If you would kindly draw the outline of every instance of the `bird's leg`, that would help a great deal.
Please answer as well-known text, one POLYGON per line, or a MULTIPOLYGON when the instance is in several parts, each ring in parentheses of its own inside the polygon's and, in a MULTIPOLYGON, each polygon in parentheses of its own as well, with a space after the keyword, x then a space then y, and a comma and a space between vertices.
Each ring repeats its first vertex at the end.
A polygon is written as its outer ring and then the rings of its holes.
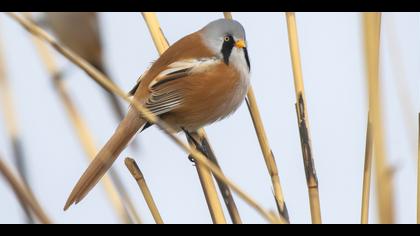
MULTIPOLYGON (((194 144, 197 150, 201 152, 201 153, 207 157, 207 151, 201 143, 195 138, 193 134, 192 134, 184 128, 181 129, 186 133, 187 139, 190 144, 194 144)), ((195 159, 190 155, 188 157, 191 162, 195 163, 195 159)))

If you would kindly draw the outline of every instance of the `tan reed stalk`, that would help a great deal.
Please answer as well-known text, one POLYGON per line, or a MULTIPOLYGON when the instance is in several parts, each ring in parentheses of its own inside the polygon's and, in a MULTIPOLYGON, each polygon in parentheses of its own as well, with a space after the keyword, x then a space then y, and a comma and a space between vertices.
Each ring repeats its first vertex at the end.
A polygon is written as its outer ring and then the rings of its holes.
POLYGON ((125 159, 125 164, 128 169, 133 177, 136 181, 142 193, 149 208, 154 219, 157 224, 164 224, 164 223, 150 191, 147 184, 143 174, 134 159, 128 158, 125 159))
MULTIPOLYGON (((2 103, 4 117, 7 134, 11 141, 13 153, 13 157, 18 171, 24 182, 29 186, 27 178, 27 174, 25 160, 24 152, 22 147, 20 131, 19 130, 16 117, 17 117, 16 112, 14 108, 13 93, 8 81, 7 76, 5 62, 3 56, 3 46, 1 41, 0 44, 0 100, 2 103)), ((29 210, 26 205, 22 205, 25 214, 27 224, 33 224, 34 220, 29 210)))
POLYGON ((371 190, 371 177, 372 167, 371 169, 372 163, 373 148, 372 131, 372 126, 371 121, 370 114, 368 115, 367 124, 366 140, 365 153, 364 169, 363 180, 362 198, 361 217, 361 224, 368 224, 369 216, 370 188, 371 190))
POLYGON ((317 224, 322 224, 320 202, 317 177, 312 153, 308 115, 305 95, 299 48, 298 35, 295 14, 292 12, 287 12, 286 16, 290 51, 294 78, 294 82, 296 97, 296 108, 299 128, 302 152, 309 195, 311 214, 312 223, 317 224))
MULTIPOLYGON (((148 27, 155 45, 160 55, 169 47, 169 43, 164 35, 159 23, 159 22, 155 13, 145 12, 142 15, 148 27)), ((216 180, 233 223, 236 224, 241 224, 242 222, 230 189, 217 178, 216 180)), ((205 146, 207 153, 207 157, 212 161, 220 168, 216 157, 211 147, 204 129, 199 129, 197 132, 199 135, 200 140, 202 145, 205 146)), ((212 181, 212 178, 204 178, 201 174, 206 174, 202 166, 196 165, 197 170, 203 187, 205 189, 210 188, 215 184, 202 182, 207 180, 212 181)), ((210 209, 216 210, 217 209, 216 205, 210 204, 209 199, 209 193, 214 193, 214 191, 209 189, 208 191, 205 190, 206 199, 210 209)), ((212 197, 211 199, 216 199, 217 194, 212 197)), ((211 216, 217 216, 217 214, 212 213, 211 216)), ((223 223, 223 220, 219 221, 223 223)))
POLYGON ((363 13, 364 32, 365 40, 365 46, 367 69, 367 73, 369 97, 369 110, 372 115, 372 121, 373 143, 375 165, 377 196, 380 223, 394 223, 394 214, 393 191, 392 176, 387 161, 385 149, 384 134, 382 116, 382 107, 380 95, 379 66, 381 19, 381 13, 363 13))
MULTIPOLYGON (((242 224, 242 220, 240 216, 230 188, 220 179, 216 176, 215 177, 216 181, 219 187, 219 189, 223 198, 233 224, 242 224)), ((208 140, 206 133, 204 129, 199 129, 198 134, 200 138, 200 143, 206 151, 206 157, 211 161, 220 169, 220 166, 216 157, 208 140)))
POLYGON ((41 28, 26 18, 18 14, 11 12, 6 13, 14 20, 30 33, 46 42, 58 52, 81 69, 92 79, 102 84, 104 89, 114 93, 132 105, 141 115, 147 121, 156 125, 174 142, 187 153, 191 154, 194 159, 209 168, 215 176, 219 178, 242 198, 247 203, 259 213, 263 217, 271 223, 279 223, 278 217, 266 210, 252 198, 238 187, 236 184, 226 177, 214 163, 210 161, 200 152, 181 141, 174 133, 174 128, 167 124, 152 113, 140 103, 129 96, 120 88, 108 80, 105 75, 88 63, 82 58, 64 46, 60 45, 54 38, 41 28))
POLYGON ((417 172, 418 177, 417 180, 417 224, 420 224, 420 112, 418 115, 418 161, 417 159, 418 164, 418 168, 417 172))
MULTIPOLYGON (((274 191, 274 196, 279 214, 281 219, 282 223, 289 223, 289 217, 282 190, 277 166, 275 160, 275 158, 270 146, 262 120, 259 109, 257 104, 256 99, 252 86, 251 85, 248 91, 246 100, 248 109, 252 119, 253 123, 259 142, 268 171, 271 178, 272 184, 274 191)), ((225 19, 233 19, 231 12, 223 12, 225 19)))
POLYGON ((227 19, 231 19, 232 21, 233 17, 231 12, 223 12, 224 18, 227 19))
MULTIPOLYGON (((405 63, 401 48, 398 42, 397 33, 397 29, 395 23, 395 19, 392 12, 386 15, 386 23, 383 25, 386 26, 383 31, 385 37, 382 41, 388 51, 388 57, 391 63, 392 67, 392 74, 394 85, 391 87, 394 87, 397 93, 397 97, 399 101, 399 106, 401 110, 401 115, 403 116, 404 122, 402 122, 406 130, 406 134, 410 137, 416 136, 415 118, 412 114, 413 109, 415 106, 414 102, 415 100, 411 93, 409 93, 410 87, 405 69, 405 63)), ((417 146, 415 138, 408 138, 407 142, 410 147, 410 154, 415 160, 416 156, 415 151, 417 146)))
POLYGON ((364 13, 365 47, 367 62, 367 73, 369 92, 369 109, 372 110, 372 125, 374 141, 376 176, 376 180, 379 214, 381 223, 393 223, 394 221, 393 191, 391 171, 387 163, 385 148, 383 125, 381 115, 381 107, 379 75, 379 51, 380 37, 381 13, 364 13))
POLYGON ((14 192, 17 196, 22 205, 26 205, 29 208, 42 224, 51 224, 52 222, 46 214, 41 206, 28 187, 24 182, 18 175, 14 174, 10 167, 4 162, 0 155, 0 172, 6 180, 10 185, 14 192))
POLYGON ((195 164, 197 171, 200 180, 209 210, 212 220, 214 224, 227 224, 226 218, 225 218, 222 206, 217 193, 216 187, 213 181, 213 177, 211 173, 208 168, 199 163, 195 164))
MULTIPOLYGON (((76 107, 67 89, 65 82, 62 78, 57 64, 52 54, 49 50, 46 44, 32 35, 32 39, 38 53, 48 72, 56 89, 56 91, 64 108, 65 109, 79 139, 86 156, 92 161, 98 151, 94 142, 92 133, 76 107)), ((141 219, 136 211, 132 202, 120 180, 120 178, 115 172, 111 171, 110 175, 106 175, 103 180, 103 184, 108 197, 119 217, 125 223, 141 223, 141 219)), ((31 19, 29 13, 23 14, 31 19)))
MULTIPOLYGON (((203 190, 209 210, 212 220, 214 224, 227 224, 222 208, 212 176, 211 172, 206 167, 199 163, 195 163, 198 174, 203 190)), ((196 142, 200 142, 200 138, 197 133, 193 133, 192 135, 196 142)), ((191 147, 197 148, 195 145, 193 140, 190 140, 187 136, 187 138, 191 147)))

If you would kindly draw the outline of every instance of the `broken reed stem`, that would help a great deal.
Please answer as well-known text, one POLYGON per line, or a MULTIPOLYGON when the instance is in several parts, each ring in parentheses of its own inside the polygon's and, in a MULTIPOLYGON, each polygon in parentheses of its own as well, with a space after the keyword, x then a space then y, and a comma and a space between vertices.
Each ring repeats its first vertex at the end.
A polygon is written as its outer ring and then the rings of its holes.
MULTIPOLYGON (((144 12, 142 15, 148 27, 153 40, 156 47, 160 55, 169 47, 169 44, 165 37, 158 21, 157 17, 155 13, 151 13, 144 12)), ((216 178, 216 182, 217 182, 227 208, 233 223, 236 224, 241 224, 242 222, 230 189, 225 185, 220 180, 216 178)), ((196 132, 198 132, 202 144, 206 145, 207 153, 208 158, 215 164, 220 168, 216 158, 208 140, 204 129, 200 129, 196 132)), ((215 185, 211 183, 206 183, 202 181, 209 181, 213 182, 212 178, 205 178, 200 174, 206 174, 201 165, 196 165, 197 169, 203 188, 215 185)), ((214 192, 212 191, 205 193, 207 200, 208 200, 208 194, 214 192)), ((216 195, 211 199, 216 199, 217 195, 216 195)), ((210 208, 211 206, 208 201, 207 201, 210 208)), ((212 214, 213 217, 216 214, 212 214)))
POLYGON ((373 143, 375 166, 377 195, 379 214, 380 223, 390 224, 395 222, 394 221, 393 186, 391 173, 387 161, 385 149, 384 134, 382 116, 382 108, 380 91, 379 70, 380 41, 381 23, 381 13, 363 13, 366 58, 367 66, 367 73, 369 97, 369 110, 372 115, 372 121, 373 143))
POLYGON ((366 141, 365 150, 365 159, 364 163, 363 182, 362 196, 361 217, 361 224, 368 224, 369 220, 369 213, 370 191, 371 187, 372 157, 373 153, 372 130, 372 126, 371 122, 370 113, 369 113, 367 121, 366 141))
MULTIPOLYGON (((282 223, 289 223, 289 218, 288 211, 286 206, 278 172, 278 170, 273 153, 270 146, 263 123, 252 86, 250 86, 248 91, 246 100, 248 109, 252 119, 253 123, 259 142, 263 155, 266 166, 269 173, 274 191, 274 196, 277 207, 282 223)), ((223 12, 225 19, 233 19, 231 12, 223 12)))
POLYGON ((125 222, 131 224, 143 224, 142 220, 140 216, 137 211, 133 201, 132 200, 121 179, 117 172, 116 173, 115 169, 111 168, 109 171, 109 176, 112 181, 109 181, 108 185, 114 188, 115 187, 118 191, 120 200, 125 210, 126 211, 122 212, 124 217, 125 222))
POLYGON ((26 184, 18 176, 14 174, 10 167, 9 168, 0 155, 0 172, 4 177, 9 184, 20 201, 22 205, 26 205, 29 208, 42 224, 51 224, 52 222, 46 214, 26 184))
MULTIPOLYGON (((65 82, 61 76, 58 66, 52 54, 44 43, 36 37, 32 36, 33 42, 42 61, 46 67, 57 93, 64 108, 65 109, 79 139, 86 156, 91 160, 95 158, 97 151, 96 145, 94 144, 92 132, 89 129, 74 103, 67 89, 65 82)), ((119 176, 111 170, 110 174, 105 175, 102 182, 108 197, 118 215, 123 222, 128 223, 140 223, 141 221, 134 207, 130 198, 126 192, 124 187, 121 183, 119 176), (133 219, 130 218, 131 215, 133 219), (111 175, 112 181, 110 178, 111 175)), ((30 19, 30 14, 26 13, 24 14, 30 19)))
POLYGON ((57 43, 57 41, 40 27, 24 17, 15 13, 8 12, 10 13, 5 13, 18 23, 30 33, 46 42, 65 57, 84 71, 89 77, 102 84, 105 89, 114 93, 132 105, 142 116, 145 120, 158 126, 167 136, 187 153, 191 154, 195 160, 201 163, 211 170, 215 176, 219 178, 229 186, 246 202, 268 221, 272 223, 279 223, 278 217, 267 211, 251 197, 240 189, 236 184, 226 177, 214 163, 210 161, 200 152, 190 147, 174 135, 174 129, 156 116, 141 104, 127 95, 123 90, 115 85, 106 78, 104 74, 99 71, 69 49, 57 43))
POLYGON ((157 224, 164 224, 164 223, 157 207, 155 203, 152 195, 149 189, 145 179, 142 172, 141 171, 134 159, 128 158, 125 159, 125 164, 129 171, 136 181, 144 197, 147 204, 156 223, 157 224))
POLYGON ((418 178, 417 179, 417 224, 420 224, 420 112, 418 115, 418 158, 417 162, 418 166, 417 171, 418 178))
MULTIPOLYGON (((227 224, 222 208, 212 176, 211 172, 204 166, 199 163, 195 163, 198 174, 203 190, 209 210, 212 220, 214 224, 227 224)), ((200 143, 200 136, 196 133, 191 133, 196 142, 200 143)), ((192 140, 187 136, 188 141, 191 147, 197 148, 192 140)))
POLYGON ((309 195, 311 214, 312 223, 317 224, 322 224, 318 185, 318 181, 317 177, 312 153, 309 124, 304 87, 301 65, 298 37, 295 15, 293 12, 287 12, 286 16, 290 51, 293 71, 296 97, 296 109, 299 128, 302 152, 308 189, 309 195))
MULTIPOLYGON (((9 138, 10 138, 13 152, 13 157, 18 171, 24 182, 29 186, 25 161, 25 158, 21 141, 21 137, 16 118, 17 117, 16 112, 14 108, 14 104, 12 90, 7 79, 6 67, 3 55, 3 46, 1 41, 0 43, 0 100, 2 104, 6 130, 9 138)), ((30 224, 34 224, 34 220, 28 209, 26 205, 22 205, 26 218, 26 222, 30 224)))

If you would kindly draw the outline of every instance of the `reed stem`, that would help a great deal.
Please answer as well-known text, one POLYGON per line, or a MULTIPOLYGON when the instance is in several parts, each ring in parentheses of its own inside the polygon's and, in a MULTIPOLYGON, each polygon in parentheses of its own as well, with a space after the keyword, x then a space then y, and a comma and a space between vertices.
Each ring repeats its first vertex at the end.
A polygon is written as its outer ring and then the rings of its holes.
MULTIPOLYGON (((220 179, 216 176, 215 177, 216 183, 217 183, 220 191, 223 198, 233 224, 242 224, 242 220, 240 216, 230 188, 220 179)), ((199 129, 198 134, 200 138, 200 142, 203 148, 205 149, 206 153, 206 157, 211 161, 219 168, 220 168, 220 166, 212 148, 208 140, 208 138, 204 129, 199 129)))
MULTIPOLYGON (((195 163, 198 174, 203 190, 209 210, 212 219, 214 224, 226 224, 226 220, 223 211, 213 180, 211 172, 204 166, 199 163, 195 163)), ((194 143, 200 143, 200 136, 196 133, 191 133, 195 141, 192 140, 187 136, 188 141, 191 147, 197 148, 194 143)), ((203 154, 206 155, 205 151, 203 154)))
POLYGON ((307 110, 302 71, 301 66, 297 28, 295 16, 294 12, 287 12, 286 16, 290 51, 294 78, 294 82, 296 97, 296 107, 298 123, 300 135, 301 145, 304 164, 310 203, 311 215, 312 223, 316 224, 320 224, 322 223, 318 185, 318 179, 316 173, 313 157, 310 134, 308 114, 307 110))
POLYGON ((24 205, 31 209, 33 213, 38 219, 42 224, 51 224, 52 222, 46 214, 31 191, 18 175, 14 174, 10 167, 4 162, 0 155, 0 174, 2 174, 6 180, 10 185, 17 197, 21 203, 21 205, 24 205))
POLYGON ((143 174, 134 159, 128 158, 125 159, 125 164, 128 169, 133 177, 136 181, 144 197, 147 204, 156 223, 157 224, 164 224, 162 218, 153 198, 153 197, 149 189, 143 174))
MULTIPOLYGON (((30 186, 29 185, 27 173, 27 167, 25 161, 26 160, 21 140, 21 135, 17 123, 17 115, 14 107, 13 93, 11 88, 7 79, 6 67, 5 62, 3 56, 3 46, 1 41, 0 43, 0 100, 2 104, 3 111, 6 129, 9 138, 11 142, 13 153, 13 158, 18 172, 22 178, 26 185, 30 186)), ((22 205, 25 215, 26 219, 25 219, 28 224, 33 224, 34 222, 33 216, 30 214, 29 210, 26 205, 22 205)))
POLYGON ((372 124, 373 144, 375 165, 377 197, 380 223, 389 224, 394 223, 394 213, 393 192, 393 188, 391 172, 388 165, 386 155, 384 137, 385 133, 383 129, 382 112, 382 107, 380 95, 379 66, 380 44, 381 20, 381 13, 363 13, 366 58, 367 66, 367 73, 369 97, 369 110, 372 115, 372 124))
POLYGON ((372 160, 373 151, 372 128, 370 114, 368 115, 367 126, 366 136, 365 157, 364 166, 363 183, 362 196, 361 219, 361 224, 368 224, 369 220, 369 210, 371 182, 372 160))

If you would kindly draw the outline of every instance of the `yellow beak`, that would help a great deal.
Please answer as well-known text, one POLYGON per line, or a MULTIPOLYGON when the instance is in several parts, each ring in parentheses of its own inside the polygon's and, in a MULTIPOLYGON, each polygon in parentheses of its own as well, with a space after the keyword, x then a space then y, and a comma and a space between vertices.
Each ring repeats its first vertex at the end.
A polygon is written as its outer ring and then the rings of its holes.
POLYGON ((242 39, 240 39, 235 42, 235 47, 240 48, 245 48, 246 46, 246 44, 244 40, 242 39))

